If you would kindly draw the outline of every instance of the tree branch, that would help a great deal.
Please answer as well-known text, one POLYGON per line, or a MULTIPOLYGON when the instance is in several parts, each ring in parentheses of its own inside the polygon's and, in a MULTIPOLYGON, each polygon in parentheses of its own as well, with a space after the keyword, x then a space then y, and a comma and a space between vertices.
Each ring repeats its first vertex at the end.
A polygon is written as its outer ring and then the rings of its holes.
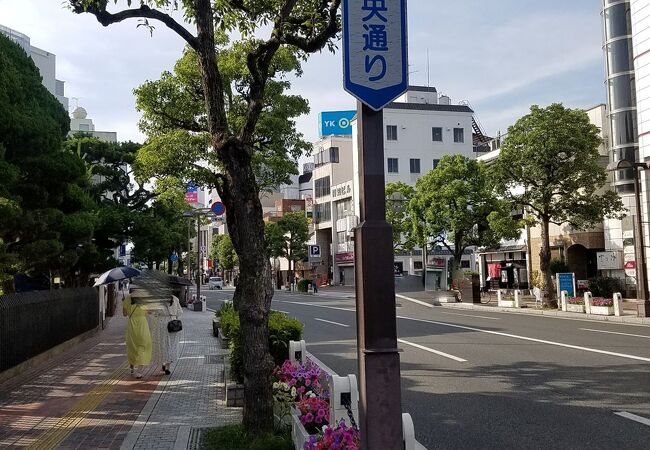
POLYGON ((198 50, 198 39, 179 23, 169 15, 158 10, 151 8, 145 4, 141 4, 139 8, 128 9, 114 13, 107 12, 105 4, 102 7, 95 4, 86 4, 80 0, 70 0, 71 7, 75 13, 79 14, 85 12, 93 14, 102 25, 106 27, 112 24, 133 18, 140 18, 157 20, 163 23, 187 42, 194 50, 198 50))

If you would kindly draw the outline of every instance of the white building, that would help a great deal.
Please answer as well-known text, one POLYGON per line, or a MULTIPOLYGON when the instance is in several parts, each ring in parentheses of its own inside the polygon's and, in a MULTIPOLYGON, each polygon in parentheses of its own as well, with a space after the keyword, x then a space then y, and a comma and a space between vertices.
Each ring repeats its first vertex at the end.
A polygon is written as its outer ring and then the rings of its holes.
POLYGON ((100 140, 113 143, 117 142, 117 133, 112 131, 97 131, 92 119, 88 118, 87 111, 82 107, 77 107, 72 113, 70 124, 70 130, 69 135, 71 136, 79 132, 87 133, 100 140))
MULTIPOLYGON (((384 134, 385 182, 402 182, 414 186, 417 180, 435 167, 443 156, 457 154, 469 157, 475 157, 473 142, 473 110, 466 105, 452 105, 449 97, 438 94, 435 88, 411 86, 408 91, 383 109, 384 134)), ((431 289, 446 288, 448 273, 448 263, 451 256, 441 249, 436 249, 431 255, 427 255, 427 274, 428 284, 431 289)), ((422 251, 417 249, 407 254, 396 254, 395 259, 395 271, 415 275, 423 271, 422 251)), ((355 118, 352 123, 353 161, 353 180, 359 180, 357 122, 355 118)), ((359 212, 359 185, 355 183, 353 189, 354 204, 353 209, 359 212)), ((460 264, 473 270, 475 263, 472 255, 468 254, 460 264)))
POLYGON ((54 95, 67 111, 69 102, 67 97, 65 97, 65 85, 64 81, 56 79, 56 57, 54 54, 31 45, 29 36, 7 27, 0 25, 0 33, 4 34, 23 48, 29 57, 30 56, 39 70, 42 78, 42 84, 47 88, 50 93, 54 95))
POLYGON ((328 281, 338 284, 342 283, 350 285, 354 285, 354 252, 352 240, 352 229, 357 225, 352 198, 352 179, 353 169, 352 140, 350 136, 327 136, 314 143, 314 168, 312 176, 313 188, 313 221, 315 233, 315 243, 321 247, 321 263, 315 267, 314 276, 322 283, 328 281))

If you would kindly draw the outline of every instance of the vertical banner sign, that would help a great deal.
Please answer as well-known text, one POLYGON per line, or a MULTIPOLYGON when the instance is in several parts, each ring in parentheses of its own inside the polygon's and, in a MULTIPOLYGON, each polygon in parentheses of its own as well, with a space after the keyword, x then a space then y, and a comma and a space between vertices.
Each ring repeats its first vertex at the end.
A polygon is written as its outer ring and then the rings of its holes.
POLYGON ((572 297, 576 295, 575 280, 575 273, 557 273, 558 294, 558 298, 560 298, 560 293, 563 291, 567 291, 569 297, 572 297))
POLYGON ((196 186, 192 183, 187 184, 187 188, 185 196, 186 201, 191 204, 193 203, 197 203, 198 201, 198 190, 196 186))
POLYGON ((408 89, 408 60, 406 0, 343 0, 343 47, 344 69, 344 89, 372 109, 378 111, 408 89))

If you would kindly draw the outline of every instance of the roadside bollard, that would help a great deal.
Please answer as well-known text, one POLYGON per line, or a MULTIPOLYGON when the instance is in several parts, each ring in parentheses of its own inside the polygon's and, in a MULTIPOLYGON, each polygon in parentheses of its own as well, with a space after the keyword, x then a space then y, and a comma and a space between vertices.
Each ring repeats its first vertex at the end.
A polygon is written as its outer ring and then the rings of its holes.
POLYGON ((521 306, 521 292, 519 289, 515 289, 514 292, 514 304, 515 308, 520 308, 521 306))
POLYGON ((292 363, 302 362, 304 357, 306 353, 306 344, 304 340, 299 341, 289 341, 289 358, 292 363))
POLYGON ((591 314, 591 309, 592 293, 590 292, 585 292, 584 294, 585 310, 586 314, 591 314))
POLYGON ((403 413, 402 416, 403 438, 404 440, 404 450, 416 450, 416 442, 415 438, 414 427, 412 419, 409 413, 403 413))
POLYGON ((614 312, 615 316, 622 316, 623 314, 622 294, 619 292, 617 292, 613 294, 613 302, 614 312))
POLYGON ((497 305, 500 306, 501 306, 502 300, 502 296, 501 289, 497 289, 497 305))
POLYGON ((561 310, 565 312, 567 311, 568 292, 566 291, 561 291, 561 310))
POLYGON ((332 375, 330 385, 330 423, 335 424, 343 419, 348 426, 352 426, 349 415, 349 411, 358 425, 359 416, 358 413, 358 404, 359 396, 357 380, 355 375, 351 374, 343 377, 332 375))

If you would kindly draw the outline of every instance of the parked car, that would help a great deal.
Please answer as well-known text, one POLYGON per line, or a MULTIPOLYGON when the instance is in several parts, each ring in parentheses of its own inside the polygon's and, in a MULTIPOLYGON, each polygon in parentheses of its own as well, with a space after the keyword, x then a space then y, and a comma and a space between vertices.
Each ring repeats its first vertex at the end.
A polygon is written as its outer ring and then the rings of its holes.
POLYGON ((222 289, 223 287, 223 281, 221 277, 210 277, 209 279, 208 286, 210 290, 215 289, 222 289))

